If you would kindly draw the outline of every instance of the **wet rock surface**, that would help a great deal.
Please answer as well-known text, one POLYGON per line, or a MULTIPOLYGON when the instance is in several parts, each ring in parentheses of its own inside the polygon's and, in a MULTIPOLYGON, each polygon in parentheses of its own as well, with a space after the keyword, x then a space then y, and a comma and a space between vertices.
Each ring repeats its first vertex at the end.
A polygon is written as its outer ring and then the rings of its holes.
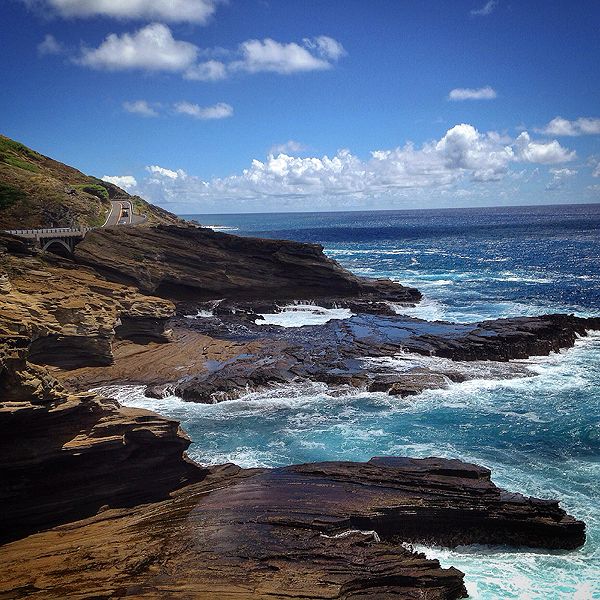
POLYGON ((107 510, 87 520, 67 525, 0 547, 0 598, 23 597, 44 599, 71 597, 117 598, 127 595, 142 598, 308 598, 355 599, 360 598, 453 599, 467 597, 461 571, 441 568, 439 562, 412 551, 405 542, 423 541, 452 546, 464 543, 515 543, 537 547, 572 548, 584 542, 584 524, 567 515, 556 503, 528 498, 495 487, 486 468, 454 460, 387 457, 375 458, 366 463, 338 462, 308 464, 269 470, 243 470, 231 464, 210 468, 203 481, 180 490, 168 501, 126 511, 107 510))
MULTIPOLYGON (((225 362, 214 362, 204 371, 172 383, 168 389, 187 400, 208 403, 237 397, 248 390, 295 381, 318 381, 333 386, 350 386, 402 396, 415 395, 426 389, 446 387, 450 382, 461 382, 481 375, 482 370, 464 369, 464 362, 485 361, 491 363, 485 367, 487 374, 504 377, 530 375, 526 367, 508 361, 549 354, 573 346, 578 336, 585 336, 587 331, 600 329, 600 319, 586 319, 562 314, 496 320, 470 324, 425 321, 400 315, 358 313, 344 320, 332 320, 325 324, 286 328, 275 325, 261 325, 260 309, 265 312, 269 307, 244 304, 236 308, 219 306, 211 315, 192 319, 183 317, 172 321, 175 326, 188 327, 209 337, 238 342, 263 342, 253 354, 242 354, 225 362), (450 360, 419 364, 416 356, 435 357, 450 360)), ((147 394, 159 397, 164 394, 164 386, 149 386, 147 394)), ((198 314, 211 314, 205 309, 198 314)))

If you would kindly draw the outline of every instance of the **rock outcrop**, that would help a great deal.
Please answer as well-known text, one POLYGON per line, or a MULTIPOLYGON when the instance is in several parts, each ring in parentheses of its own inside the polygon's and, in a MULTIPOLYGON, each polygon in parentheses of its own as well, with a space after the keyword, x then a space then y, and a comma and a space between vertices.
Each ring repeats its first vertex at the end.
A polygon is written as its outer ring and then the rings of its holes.
POLYGON ((165 342, 171 340, 167 322, 174 312, 174 305, 166 300, 142 295, 135 289, 106 281, 92 270, 44 253, 23 255, 24 248, 15 248, 10 236, 0 236, 0 268, 2 272, 3 290, 0 305, 0 335, 22 335, 30 339, 28 360, 35 363, 53 365, 68 369, 87 365, 102 366, 112 364, 112 342, 114 338, 133 339, 141 343, 152 341, 165 342))
POLYGON ((195 598, 200 599, 227 598, 275 600, 309 598, 354 600, 363 599, 451 600, 466 597, 462 573, 454 568, 442 569, 439 562, 412 551, 405 542, 424 541, 452 546, 463 543, 516 543, 537 547, 572 548, 584 543, 584 524, 565 514, 554 502, 528 498, 497 488, 490 480, 489 470, 454 460, 437 459, 377 458, 365 463, 316 463, 270 470, 242 470, 232 465, 213 467, 205 479, 178 492, 172 500, 129 511, 109 510, 82 522, 69 524, 1 547, 0 597, 54 598, 77 597, 113 598, 129 595, 146 599, 195 598))
POLYGON ((207 472, 186 457, 185 452, 191 442, 180 428, 178 422, 144 410, 122 407, 116 402, 89 392, 74 395, 67 393, 45 369, 27 362, 27 338, 20 337, 8 338, 0 338, 0 501, 2 507, 0 543, 58 524, 92 515, 102 506, 129 506, 164 499, 172 491, 186 484, 202 479, 207 472))
POLYGON ((211 317, 174 320, 175 324, 191 328, 204 335, 237 342, 257 342, 252 354, 242 351, 236 360, 229 359, 197 373, 186 373, 184 377, 149 387, 147 395, 160 396, 165 383, 169 383, 168 389, 186 400, 207 403, 235 398, 251 389, 301 380, 319 381, 332 386, 350 386, 402 396, 414 395, 426 389, 446 387, 451 382, 461 382, 474 377, 481 377, 482 369, 463 368, 460 362, 489 361, 485 369, 487 376, 496 377, 525 376, 531 373, 522 365, 506 364, 510 360, 544 355, 571 347, 579 336, 585 336, 589 330, 600 330, 600 319, 559 314, 536 317, 504 319, 471 324, 430 322, 400 315, 358 314, 343 320, 333 320, 323 325, 288 328, 260 325, 261 321, 242 304, 235 310, 232 306, 211 317), (428 366, 418 365, 415 358, 420 355, 450 359, 455 362, 429 361, 428 366), (375 364, 369 358, 396 357, 395 365, 387 366, 382 362, 375 364), (397 364, 400 357, 406 364, 406 368, 397 364))
POLYGON ((410 303, 419 302, 421 295, 418 291, 387 280, 369 280, 355 276, 324 254, 321 245, 280 240, 270 240, 240 237, 213 231, 207 228, 162 226, 151 228, 115 228, 91 231, 76 248, 75 255, 77 261, 92 267, 113 281, 136 286, 145 293, 175 300, 214 300, 228 298, 239 302, 243 301, 304 300, 322 298, 345 298, 352 297, 410 303))

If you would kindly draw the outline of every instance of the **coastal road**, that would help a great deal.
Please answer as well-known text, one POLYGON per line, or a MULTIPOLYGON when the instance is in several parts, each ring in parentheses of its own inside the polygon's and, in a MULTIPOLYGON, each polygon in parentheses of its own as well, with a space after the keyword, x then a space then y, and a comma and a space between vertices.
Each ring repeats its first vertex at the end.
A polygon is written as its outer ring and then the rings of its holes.
POLYGON ((134 213, 131 201, 127 200, 111 200, 111 209, 105 222, 103 227, 108 227, 116 225, 133 225, 141 223, 147 220, 147 217, 138 213, 134 213))

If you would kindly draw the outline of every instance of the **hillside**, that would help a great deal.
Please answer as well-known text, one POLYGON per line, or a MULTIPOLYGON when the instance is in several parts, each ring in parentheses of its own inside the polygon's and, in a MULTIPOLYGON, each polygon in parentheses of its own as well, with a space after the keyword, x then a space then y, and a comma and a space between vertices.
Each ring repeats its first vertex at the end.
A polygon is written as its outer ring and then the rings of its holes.
POLYGON ((182 222, 178 217, 158 207, 154 206, 137 196, 132 196, 117 186, 94 177, 86 175, 74 168, 42 155, 20 143, 0 135, 0 229, 93 226, 102 225, 110 208, 110 198, 125 198, 131 200, 135 208, 148 215, 148 224, 173 224, 182 222))

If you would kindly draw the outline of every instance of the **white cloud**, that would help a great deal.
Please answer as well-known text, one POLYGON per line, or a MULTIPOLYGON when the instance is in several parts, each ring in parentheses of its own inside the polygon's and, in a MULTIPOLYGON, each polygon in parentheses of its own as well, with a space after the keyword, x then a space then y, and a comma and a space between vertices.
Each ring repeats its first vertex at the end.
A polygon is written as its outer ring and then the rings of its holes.
POLYGON ((489 0, 481 9, 473 10, 469 11, 471 16, 484 16, 490 14, 494 9, 498 3, 497 0, 489 0))
MULTIPOLYGON (((232 210, 258 210, 283 208, 356 208, 368 199, 380 206, 392 206, 401 198, 417 198, 424 194, 448 192, 448 198, 464 196, 465 185, 474 184, 480 191, 505 179, 515 182, 526 174, 512 176, 511 167, 518 163, 534 163, 549 164, 565 162, 575 158, 575 154, 562 147, 556 141, 542 142, 533 140, 524 132, 515 141, 496 132, 480 133, 472 125, 460 124, 448 130, 440 140, 428 142, 417 148, 411 143, 391 150, 374 150, 368 160, 362 160, 345 149, 332 156, 298 158, 286 152, 272 153, 263 161, 255 159, 241 174, 204 181, 181 170, 173 171, 151 167, 152 177, 140 182, 137 193, 158 204, 184 206, 220 207, 232 210)), ((556 169, 558 176, 564 180, 569 169, 556 169)), ((300 145, 290 140, 288 150, 298 149, 300 145)))
POLYGON ((126 190, 136 187, 138 184, 137 180, 132 176, 110 176, 104 175, 101 180, 118 186, 126 190))
POLYGON ((478 89, 461 88, 453 89, 450 93, 448 99, 453 101, 474 100, 493 99, 497 97, 497 93, 489 86, 478 89))
POLYGON ((553 164, 570 161, 576 159, 576 151, 570 152, 559 144, 559 142, 555 140, 547 142, 537 141, 532 140, 527 132, 522 132, 515 141, 516 158, 521 162, 526 162, 544 164, 553 164))
POLYGON ((480 181, 487 181, 500 179, 506 174, 509 165, 514 157, 514 152, 510 145, 504 145, 499 133, 491 132, 486 135, 482 135, 471 125, 462 124, 456 126, 447 132, 445 136, 437 143, 436 150, 443 152, 447 157, 449 167, 453 169, 463 169, 471 172, 473 180, 480 181))
POLYGON ((252 73, 265 72, 274 72, 282 74, 330 69, 335 61, 346 54, 341 44, 324 35, 310 40, 304 40, 304 46, 294 43, 282 44, 271 39, 245 41, 240 46, 235 54, 221 49, 203 50, 191 43, 174 39, 169 27, 160 23, 153 23, 133 33, 111 34, 96 48, 84 48, 80 56, 73 59, 76 64, 105 70, 134 70, 180 72, 185 79, 201 81, 216 81, 224 79, 234 72, 244 71, 252 73), (214 59, 197 63, 196 58, 201 54, 218 54, 230 57, 229 63, 214 59))
POLYGON ((111 33, 97 49, 84 49, 80 58, 76 59, 76 63, 98 69, 121 70, 140 69, 150 71, 164 71, 177 72, 189 68, 195 60, 199 49, 191 43, 175 40, 167 26, 159 23, 154 23, 143 28, 132 34, 125 33, 121 37, 111 33))
POLYGON ((549 169, 549 172, 553 174, 553 179, 546 185, 545 190, 550 191, 560 190, 564 189, 566 179, 573 177, 577 175, 578 171, 565 168, 560 169, 549 169))
POLYGON ((341 43, 327 36, 320 36, 313 39, 304 38, 303 43, 306 48, 313 50, 320 56, 326 59, 330 59, 336 61, 341 57, 347 55, 347 53, 344 49, 341 43))
MULTIPOLYGON (((230 63, 229 67, 233 70, 244 70, 251 73, 264 72, 276 72, 282 74, 288 74, 298 72, 329 69, 333 65, 327 60, 333 57, 325 54, 323 49, 327 44, 311 43, 311 47, 301 46, 295 43, 282 44, 271 39, 262 40, 248 40, 240 45, 242 60, 230 63), (316 52, 319 56, 314 55, 310 50, 316 52)), ((330 40, 331 46, 338 43, 330 38, 316 38, 330 40)), ((339 46, 337 57, 341 56, 339 46)))
POLYGON ((201 119, 205 120, 210 119, 219 119, 228 117, 233 114, 233 108, 229 105, 225 103, 219 103, 211 107, 207 107, 203 108, 198 105, 194 105, 187 102, 182 102, 174 104, 174 112, 177 114, 182 114, 189 115, 197 119, 201 119))
POLYGON ((159 166, 150 166, 146 169, 154 175, 164 178, 173 179, 177 179, 181 173, 185 173, 181 170, 177 171, 173 171, 169 169, 163 168, 159 166))
POLYGON ((568 136, 577 136, 587 134, 600 134, 600 118, 579 118, 573 122, 558 116, 544 127, 539 129, 534 129, 535 132, 547 135, 568 136))
POLYGON ((45 37, 44 41, 38 44, 37 48, 40 55, 53 55, 60 54, 64 51, 64 47, 62 43, 58 42, 52 35, 48 34, 45 37))
POLYGON ((201 81, 216 81, 224 79, 227 77, 227 73, 225 64, 221 62, 213 60, 211 60, 194 65, 192 65, 185 71, 184 76, 185 79, 201 81))
POLYGON ((307 146, 301 143, 296 142, 292 140, 285 143, 272 146, 269 151, 269 154, 273 155, 282 154, 296 154, 304 152, 308 150, 307 146))
POLYGON ((225 0, 23 0, 29 7, 43 10, 49 13, 66 18, 72 18, 76 17, 85 18, 100 16, 122 19, 155 20, 170 22, 188 22, 200 24, 206 23, 214 13, 218 4, 225 0))
POLYGON ((143 100, 139 100, 134 102, 122 102, 123 109, 127 112, 139 114, 146 117, 155 117, 159 116, 157 111, 149 105, 147 101, 143 100))

